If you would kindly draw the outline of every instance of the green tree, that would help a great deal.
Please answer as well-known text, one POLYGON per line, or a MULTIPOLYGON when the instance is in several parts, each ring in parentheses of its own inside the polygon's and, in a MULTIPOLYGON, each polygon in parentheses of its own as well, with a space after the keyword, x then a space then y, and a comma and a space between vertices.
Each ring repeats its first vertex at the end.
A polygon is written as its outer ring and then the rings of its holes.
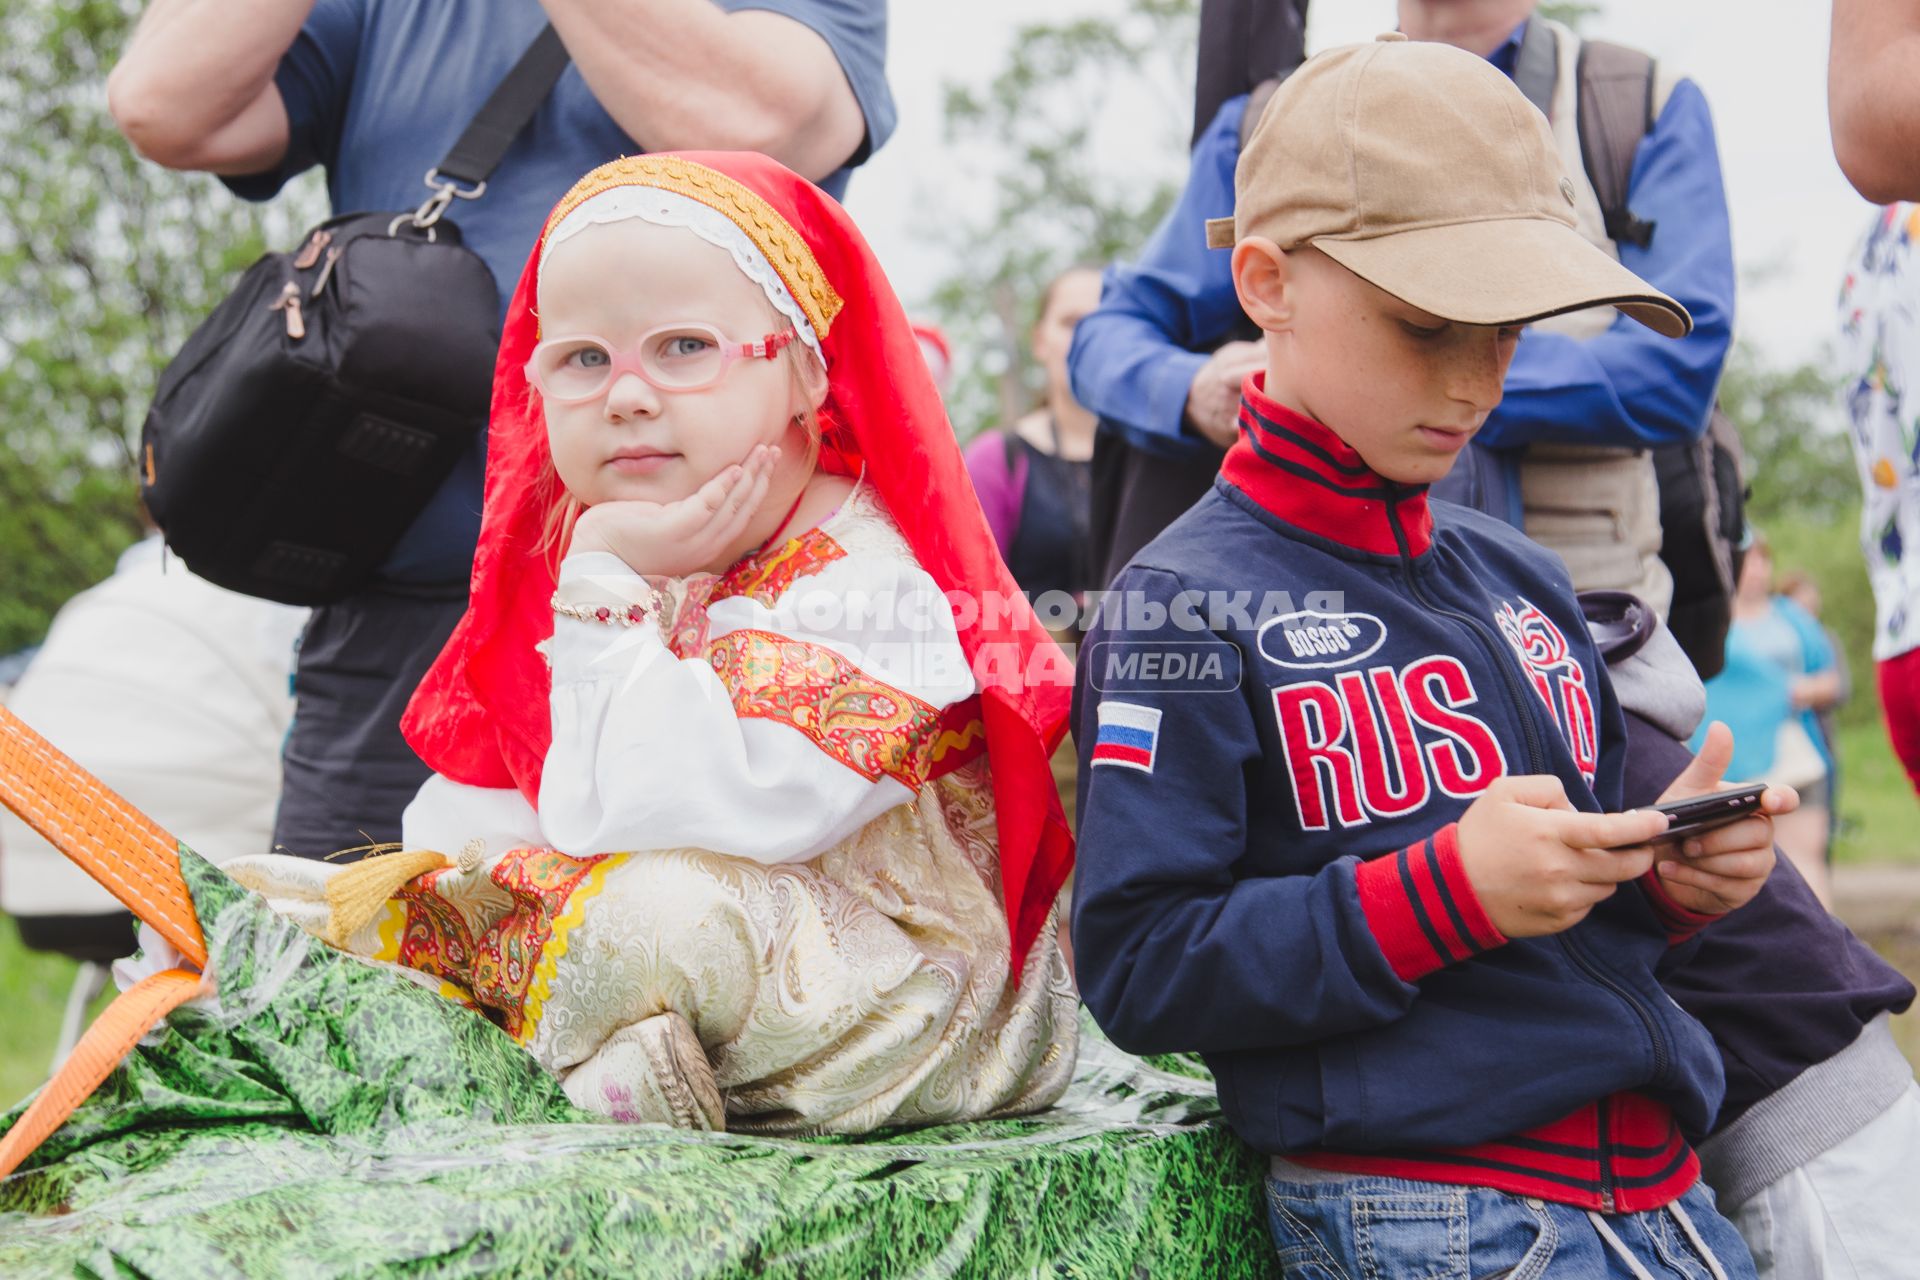
POLYGON ((1840 419, 1836 382, 1817 362, 1781 367, 1767 364, 1751 347, 1737 344, 1728 361, 1719 393, 1721 405, 1740 429, 1752 491, 1748 506, 1749 519, 1762 528, 1785 517, 1831 523, 1858 506, 1859 490, 1850 446, 1840 419))
POLYGON ((1565 2, 1540 4, 1537 11, 1540 15, 1560 22, 1576 31, 1583 31, 1587 20, 1602 13, 1604 7, 1599 3, 1565 2))
POLYGON ((946 139, 954 158, 926 205, 941 215, 930 219, 953 265, 930 298, 936 315, 960 350, 980 355, 963 366, 948 399, 951 416, 963 436, 1026 410, 1039 389, 1025 341, 1044 285, 1063 268, 1081 262, 1101 263, 1136 252, 1169 207, 1184 179, 1197 8, 1196 0, 1128 0, 1118 16, 1031 23, 1018 29, 1003 68, 985 84, 947 84, 944 111, 946 139))
POLYGON ((60 602, 110 571, 116 554, 140 535, 136 475, 138 433, 157 372, 247 262, 268 243, 288 240, 318 208, 318 193, 307 187, 271 210, 242 205, 209 177, 174 174, 139 159, 117 132, 105 108, 104 82, 140 6, 128 0, 9 0, 0 7, 0 136, 5 136, 7 161, 0 169, 0 654, 38 640, 60 602))

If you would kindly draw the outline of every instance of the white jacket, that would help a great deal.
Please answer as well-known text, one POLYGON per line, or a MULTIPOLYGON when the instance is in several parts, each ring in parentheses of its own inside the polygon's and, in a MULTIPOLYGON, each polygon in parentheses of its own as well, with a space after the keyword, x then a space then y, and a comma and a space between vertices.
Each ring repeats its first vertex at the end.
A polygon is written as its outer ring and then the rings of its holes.
MULTIPOLYGON (((290 682, 295 643, 307 611, 232 593, 191 575, 177 558, 163 558, 157 537, 130 548, 111 577, 71 599, 60 611, 43 646, 6 700, 10 710, 197 852, 217 862, 268 849, 279 790, 281 745, 293 712, 290 682)), ((0 909, 23 916, 103 913, 118 907, 108 894, 12 814, 0 809, 0 909)))

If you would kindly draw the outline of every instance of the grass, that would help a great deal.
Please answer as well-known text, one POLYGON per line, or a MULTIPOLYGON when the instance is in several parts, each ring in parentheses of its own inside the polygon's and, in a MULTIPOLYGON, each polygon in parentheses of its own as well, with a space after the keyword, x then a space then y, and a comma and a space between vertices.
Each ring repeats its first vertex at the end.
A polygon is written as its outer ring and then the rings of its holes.
POLYGON ((62 957, 29 950, 21 942, 13 919, 0 916, 0 1006, 8 1010, 9 1032, 0 1045, 0 1107, 9 1107, 43 1082, 58 1037, 60 1019, 78 965, 62 957))
MULTIPOLYGON (((1920 928, 1910 928, 1871 939, 1878 955, 1902 971, 1910 980, 1920 983, 1920 928)), ((1908 1011, 1892 1018, 1891 1029, 1907 1059, 1920 1069, 1920 1001, 1908 1011)))
MULTIPOLYGON (((1869 721, 1839 724, 1838 733, 1840 828, 1833 848, 1834 861, 1843 864, 1920 863, 1920 802, 1892 750, 1878 715, 1869 721)), ((1858 692, 1858 696, 1873 698, 1871 686, 1858 692)))

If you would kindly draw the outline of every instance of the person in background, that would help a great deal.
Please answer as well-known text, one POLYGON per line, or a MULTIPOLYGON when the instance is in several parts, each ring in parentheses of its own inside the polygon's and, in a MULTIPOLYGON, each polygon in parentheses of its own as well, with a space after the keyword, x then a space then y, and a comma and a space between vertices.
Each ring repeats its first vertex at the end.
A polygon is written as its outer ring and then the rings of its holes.
MULTIPOLYGON (((1776 840, 1824 905, 1830 905, 1827 865, 1830 825, 1832 762, 1824 748, 1818 716, 1838 703, 1843 689, 1832 646, 1819 622, 1793 601, 1773 591, 1773 562, 1768 542, 1757 534, 1744 557, 1723 670, 1706 684, 1709 720, 1724 720, 1734 731, 1735 753, 1727 774, 1728 779, 1791 787, 1802 797, 1799 810, 1775 819, 1776 840)), ((1696 751, 1704 738, 1704 726, 1693 739, 1696 751)))
MULTIPOLYGON (((1003 429, 983 432, 969 444, 964 459, 1003 558, 1056 637, 1071 652, 1078 603, 1103 582, 1091 560, 1090 520, 1092 464, 1096 419, 1073 398, 1066 371, 1067 354, 1077 325, 1099 302, 1100 276, 1097 268, 1076 265, 1048 284, 1031 338, 1032 357, 1045 373, 1045 403, 1003 429)), ((1054 774, 1070 825, 1076 819, 1077 761, 1071 740, 1063 740, 1052 757, 1054 774)))
MULTIPOLYGON (((279 750, 294 710, 289 688, 294 642, 308 611, 231 592, 198 578, 177 561, 166 563, 158 533, 125 550, 111 576, 71 598, 56 615, 47 638, 7 697, 8 709, 200 854, 219 864, 266 847, 280 790, 279 750)), ((102 962, 124 955, 133 948, 131 915, 99 885, 13 814, 0 809, 0 907, 17 919, 27 946, 102 962)))
POLYGON ((1796 605, 1818 624, 1834 663, 1833 669, 1838 681, 1837 695, 1830 705, 1815 710, 1813 717, 1818 732, 1816 740, 1828 764, 1829 858, 1830 863, 1832 839, 1838 828, 1840 777, 1840 763, 1838 747, 1837 712, 1852 696, 1852 675, 1843 647, 1823 619, 1823 598, 1819 585, 1812 575, 1800 570, 1792 570, 1780 576, 1779 595, 1796 605))
MULTIPOLYGON (((1892 1032, 1890 1018, 1910 1008, 1915 987, 1823 907, 1788 858, 1779 858, 1755 900, 1696 937, 1660 973, 1665 993, 1710 1031, 1721 1054, 1727 1090, 1711 1131, 1699 1145, 1703 1180, 1714 1189, 1717 1209, 1735 1223, 1753 1254, 1758 1280, 1907 1280, 1920 1250, 1920 1225, 1908 1208, 1920 1200, 1920 1087, 1892 1032)), ((1706 696, 1696 672, 1674 639, 1637 600, 1614 593, 1587 593, 1579 598, 1627 722, 1622 802, 1629 807, 1655 802, 1692 759, 1685 745, 1706 712, 1706 696)))
MULTIPOLYGON (((1668 618, 1673 582, 1660 554, 1659 500, 1651 449, 1701 439, 1730 343, 1735 287, 1731 236, 1714 128, 1706 99, 1695 82, 1657 67, 1650 88, 1652 121, 1634 154, 1625 226, 1610 228, 1582 150, 1576 114, 1577 69, 1588 44, 1564 26, 1536 14, 1536 0, 1400 0, 1399 27, 1411 40, 1447 43, 1484 57, 1517 83, 1550 121, 1568 184, 1563 190, 1583 237, 1686 307, 1695 325, 1687 338, 1671 343, 1600 310, 1530 324, 1516 349, 1500 401, 1466 455, 1433 494, 1500 517, 1564 557, 1576 588, 1631 590, 1668 618)), ((1109 269, 1100 306, 1077 332, 1069 364, 1076 396, 1137 448, 1164 454, 1141 483, 1160 493, 1218 457, 1237 438, 1241 382, 1262 359, 1247 331, 1224 258, 1205 249, 1204 220, 1232 211, 1235 164, 1260 103, 1257 93, 1226 99, 1194 148, 1188 185, 1135 262, 1109 269)), ((1204 472, 1171 500, 1152 507, 1131 491, 1120 507, 1105 571, 1111 574, 1213 482, 1204 472)), ((1104 468, 1097 464, 1096 491, 1104 493, 1104 468)))
POLYGON ((1848 373, 1841 389, 1863 495, 1860 536, 1877 612, 1872 650, 1887 733, 1916 791, 1920 793, 1920 549, 1920 440, 1911 426, 1920 407, 1908 390, 1920 381, 1920 319, 1915 312, 1920 290, 1913 245, 1920 232, 1920 205, 1898 203, 1878 211, 1852 256, 1841 294, 1840 367, 1848 373))
POLYGON ((1108 269, 1100 306, 1076 339, 1069 361, 1076 396, 1099 416, 1092 475, 1091 562, 1097 585, 1109 583, 1139 549, 1211 488, 1225 449, 1233 442, 1242 381, 1264 363, 1258 331, 1240 309, 1226 276, 1198 238, 1204 219, 1231 207, 1234 169, 1244 135, 1277 85, 1304 57, 1308 0, 1201 0, 1189 184, 1134 263, 1108 269))
POLYGON ((1046 287, 1031 338, 1032 357, 1045 374, 1045 402, 1003 429, 980 433, 968 446, 964 457, 1002 555, 1017 581, 1034 600, 1056 590, 1078 597, 1096 585, 1087 560, 1090 474, 1096 422, 1092 413, 1073 399, 1065 364, 1076 326, 1099 302, 1100 278, 1098 269, 1079 265, 1060 274, 1046 287))
POLYGON ((1833 0, 1828 77, 1830 124, 1836 159, 1848 180, 1863 197, 1876 203, 1920 199, 1920 0, 1833 0))

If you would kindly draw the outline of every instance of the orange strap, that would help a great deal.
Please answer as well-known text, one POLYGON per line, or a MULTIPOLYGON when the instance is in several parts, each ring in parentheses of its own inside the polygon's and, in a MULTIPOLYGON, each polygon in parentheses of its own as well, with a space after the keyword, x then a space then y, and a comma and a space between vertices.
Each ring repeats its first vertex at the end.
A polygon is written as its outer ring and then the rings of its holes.
POLYGON ((201 989, 202 975, 177 968, 150 976, 117 997, 79 1041, 71 1055, 33 1101, 16 1125, 0 1139, 0 1179, 9 1175, 58 1128, 105 1079, 151 1028, 201 989))
POLYGON ((0 801, 171 943, 184 956, 204 969, 209 959, 197 915, 179 867, 178 841, 4 708, 0 706, 0 801))
MULTIPOLYGON (((0 804, 4 804, 200 968, 208 964, 206 944, 179 863, 179 842, 4 708, 0 706, 0 804)), ((84 1035, 68 1059, 0 1142, 0 1179, 10 1174, 94 1091, 152 1027, 201 988, 201 974, 175 969, 151 976, 119 996, 84 1035)))

